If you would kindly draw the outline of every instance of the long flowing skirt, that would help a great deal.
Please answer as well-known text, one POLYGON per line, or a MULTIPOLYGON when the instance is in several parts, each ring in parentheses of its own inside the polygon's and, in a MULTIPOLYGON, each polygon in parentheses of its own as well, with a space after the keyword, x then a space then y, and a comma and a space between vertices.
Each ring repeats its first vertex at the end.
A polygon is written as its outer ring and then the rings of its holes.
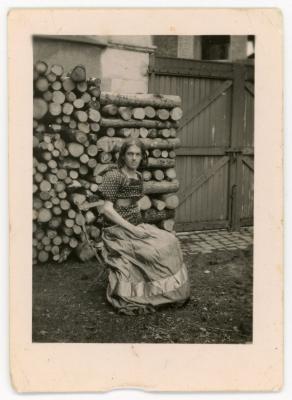
POLYGON ((109 269, 109 281, 107 291, 107 299, 114 307, 122 312, 125 310, 137 310, 144 308, 170 303, 183 302, 189 298, 190 289, 187 268, 183 261, 182 253, 178 239, 173 234, 149 224, 140 224, 139 227, 145 230, 150 235, 143 239, 139 239, 130 232, 117 225, 109 227, 103 229, 103 237, 104 247, 102 252, 104 260, 109 269))

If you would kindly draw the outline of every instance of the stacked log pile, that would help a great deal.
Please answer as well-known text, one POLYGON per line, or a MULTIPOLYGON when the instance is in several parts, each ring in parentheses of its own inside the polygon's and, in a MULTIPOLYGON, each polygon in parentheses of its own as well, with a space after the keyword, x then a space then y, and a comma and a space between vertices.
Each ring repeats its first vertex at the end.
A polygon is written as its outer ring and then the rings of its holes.
POLYGON ((74 249, 80 255, 84 249, 83 245, 88 239, 98 243, 101 231, 101 219, 98 213, 98 207, 102 202, 98 195, 98 189, 106 172, 115 165, 122 143, 129 137, 140 138, 144 143, 149 157, 147 168, 142 171, 144 182, 145 195, 140 202, 144 222, 153 223, 166 230, 173 231, 175 209, 178 205, 178 199, 175 193, 179 186, 176 176, 175 165, 175 150, 179 145, 179 141, 176 137, 176 129, 182 114, 180 98, 176 96, 162 96, 147 94, 119 95, 100 91, 100 79, 88 78, 84 66, 79 65, 67 74, 61 65, 48 66, 45 62, 39 61, 34 66, 33 151, 33 262, 64 261, 74 249))

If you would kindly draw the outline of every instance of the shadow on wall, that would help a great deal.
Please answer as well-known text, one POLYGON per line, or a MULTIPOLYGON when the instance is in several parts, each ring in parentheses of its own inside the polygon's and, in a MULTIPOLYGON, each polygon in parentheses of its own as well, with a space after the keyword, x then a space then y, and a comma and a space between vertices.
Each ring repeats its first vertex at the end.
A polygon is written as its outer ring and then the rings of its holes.
POLYGON ((100 77, 102 72, 101 69, 101 56, 105 43, 96 44, 77 41, 75 37, 73 39, 42 37, 35 37, 33 41, 33 60, 34 64, 38 60, 44 60, 48 65, 57 64, 61 64, 66 72, 79 64, 85 65, 88 77, 100 77))
POLYGON ((153 52, 155 48, 152 44, 152 40, 151 36, 35 36, 33 40, 33 62, 40 60, 45 61, 48 65, 57 64, 63 65, 64 69, 68 71, 78 64, 83 64, 86 68, 88 77, 98 77, 102 79, 101 89, 107 91, 113 91, 127 93, 148 93, 148 77, 149 53, 153 52))

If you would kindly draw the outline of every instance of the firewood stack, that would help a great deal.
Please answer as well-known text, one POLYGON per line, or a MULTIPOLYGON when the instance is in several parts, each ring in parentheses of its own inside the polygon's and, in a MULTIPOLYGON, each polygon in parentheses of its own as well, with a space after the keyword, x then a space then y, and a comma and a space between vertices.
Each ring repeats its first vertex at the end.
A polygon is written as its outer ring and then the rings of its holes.
POLYGON ((67 74, 61 65, 53 65, 49 68, 45 62, 39 61, 34 66, 33 146, 34 151, 33 168, 33 262, 64 261, 74 249, 79 255, 84 251, 84 243, 87 237, 96 243, 100 240, 101 227, 96 205, 101 204, 98 195, 98 189, 106 172, 115 165, 122 143, 129 137, 139 138, 143 141, 148 153, 148 167, 142 171, 145 195, 140 202, 144 222, 151 223, 169 231, 173 231, 175 209, 178 205, 178 198, 175 193, 179 189, 175 168, 175 150, 179 145, 179 140, 176 136, 176 129, 182 114, 180 97, 176 96, 141 94, 122 95, 113 93, 100 92, 100 79, 86 77, 85 67, 79 64, 67 74), (89 204, 88 210, 80 211, 79 206, 89 204), (83 230, 86 225, 86 236, 83 230))

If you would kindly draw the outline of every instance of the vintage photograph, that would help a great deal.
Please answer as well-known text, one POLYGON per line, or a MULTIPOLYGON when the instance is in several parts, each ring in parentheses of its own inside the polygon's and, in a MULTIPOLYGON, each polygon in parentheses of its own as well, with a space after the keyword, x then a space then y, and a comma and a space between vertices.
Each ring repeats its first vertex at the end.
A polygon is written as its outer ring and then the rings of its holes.
POLYGON ((253 230, 254 196, 254 102, 255 35, 130 35, 126 36, 36 35, 32 36, 33 58, 33 116, 33 204, 32 343, 126 343, 251 344, 253 340, 253 230))
POLYGON ((14 9, 8 15, 9 205, 9 244, 10 368, 11 384, 17 393, 92 393, 127 388, 155 392, 197 392, 280 391, 283 385, 283 58, 283 24, 281 12, 276 9, 145 9, 14 9))

